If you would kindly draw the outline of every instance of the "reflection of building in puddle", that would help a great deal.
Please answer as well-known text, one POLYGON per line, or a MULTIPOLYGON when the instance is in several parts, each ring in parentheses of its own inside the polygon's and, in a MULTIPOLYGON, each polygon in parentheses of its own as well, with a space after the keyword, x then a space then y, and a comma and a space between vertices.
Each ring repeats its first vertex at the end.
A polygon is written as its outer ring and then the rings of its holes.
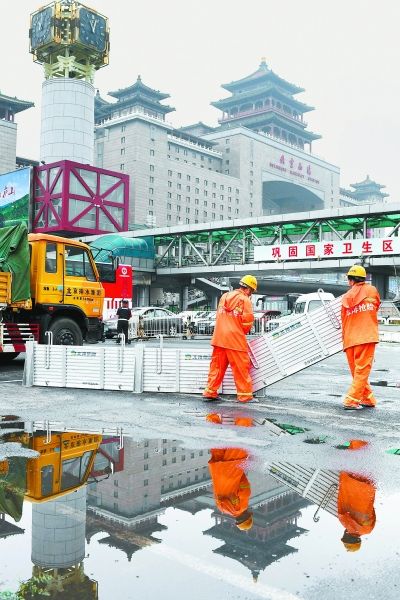
POLYGON ((87 537, 88 543, 95 533, 104 532, 109 535, 98 542, 122 549, 130 559, 135 551, 159 541, 153 534, 166 528, 157 521, 168 506, 175 506, 179 502, 188 502, 211 486, 207 464, 208 460, 208 450, 189 450, 180 448, 176 440, 146 440, 139 443, 126 439, 124 449, 124 469, 99 484, 93 483, 89 485, 88 498, 87 537))
POLYGON ((253 527, 245 532, 237 528, 234 517, 213 510, 214 525, 203 533, 225 542, 222 546, 214 550, 215 553, 237 560, 251 571, 254 579, 269 565, 281 558, 298 551, 287 543, 290 539, 296 538, 307 531, 298 526, 298 519, 301 515, 300 509, 308 504, 307 500, 302 499, 285 485, 278 483, 271 477, 261 477, 250 472, 248 476, 251 484, 251 497, 249 506, 253 512, 253 527))

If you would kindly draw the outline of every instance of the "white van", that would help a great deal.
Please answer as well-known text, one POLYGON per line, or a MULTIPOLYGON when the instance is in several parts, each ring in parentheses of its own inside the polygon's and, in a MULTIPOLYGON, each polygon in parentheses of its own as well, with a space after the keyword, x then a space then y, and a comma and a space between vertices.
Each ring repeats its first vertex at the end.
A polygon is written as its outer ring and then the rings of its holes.
POLYGON ((334 294, 323 292, 316 292, 300 295, 296 300, 293 311, 291 314, 269 321, 267 331, 271 331, 285 324, 292 319, 302 314, 305 314, 321 307, 324 302, 329 302, 335 299, 334 294))

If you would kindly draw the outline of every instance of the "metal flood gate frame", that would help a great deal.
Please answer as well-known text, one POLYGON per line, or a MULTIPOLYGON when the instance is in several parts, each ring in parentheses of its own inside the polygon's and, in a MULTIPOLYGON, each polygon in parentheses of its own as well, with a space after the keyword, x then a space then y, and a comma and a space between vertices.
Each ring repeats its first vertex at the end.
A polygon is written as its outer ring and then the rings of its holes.
MULTIPOLYGON (((212 348, 194 348, 188 345, 183 348, 165 347, 161 338, 159 347, 146 347, 140 343, 128 348, 123 344, 118 347, 101 347, 85 346, 77 347, 42 345, 32 342, 27 343, 27 356, 25 364, 25 384, 30 385, 95 389, 123 390, 137 393, 146 392, 168 392, 198 394, 202 392, 206 384, 212 348)), ((292 319, 277 329, 251 341, 249 345, 253 391, 261 393, 266 387, 329 357, 342 350, 341 318, 341 296, 330 302, 324 302, 319 309, 292 319)), ((230 369, 228 369, 220 391, 224 394, 235 394, 236 390, 230 369)))

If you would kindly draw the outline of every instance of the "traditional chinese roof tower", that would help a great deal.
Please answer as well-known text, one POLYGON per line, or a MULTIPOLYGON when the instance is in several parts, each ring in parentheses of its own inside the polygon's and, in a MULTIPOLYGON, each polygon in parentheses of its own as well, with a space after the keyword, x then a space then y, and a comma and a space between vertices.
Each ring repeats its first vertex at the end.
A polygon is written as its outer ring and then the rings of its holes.
MULTIPOLYGON (((113 92, 109 92, 109 96, 115 98, 118 102, 108 102, 102 98, 97 94, 95 100, 95 122, 100 123, 104 120, 121 111, 129 111, 129 109, 135 109, 135 111, 142 111, 149 116, 157 118, 164 121, 166 114, 176 110, 173 107, 161 104, 161 101, 171 96, 167 93, 163 93, 147 86, 143 83, 140 74, 133 85, 127 87, 113 92)), ((121 116, 126 113, 121 112, 121 116)))
POLYGON ((5 95, 0 92, 0 120, 14 122, 14 117, 16 113, 23 111, 34 106, 34 103, 29 101, 21 100, 15 97, 10 97, 5 95))
POLYGON ((369 175, 367 175, 366 179, 359 183, 350 184, 351 187, 355 189, 351 191, 351 196, 357 200, 364 203, 382 202, 385 197, 388 197, 388 194, 380 191, 387 186, 379 184, 378 183, 370 179, 369 175))
POLYGON ((215 107, 221 110, 223 114, 219 121, 222 127, 244 126, 254 131, 268 135, 302 149, 308 143, 311 151, 312 140, 320 139, 320 135, 307 130, 307 124, 303 118, 304 113, 314 110, 314 108, 298 100, 294 96, 304 91, 304 89, 286 81, 273 72, 267 65, 264 57, 257 71, 248 76, 236 81, 222 85, 223 88, 231 93, 230 97, 210 103, 215 107))
POLYGON ((21 100, 15 97, 6 96, 0 92, 0 174, 15 169, 16 163, 17 126, 14 120, 15 114, 25 110, 34 106, 32 102, 21 100))

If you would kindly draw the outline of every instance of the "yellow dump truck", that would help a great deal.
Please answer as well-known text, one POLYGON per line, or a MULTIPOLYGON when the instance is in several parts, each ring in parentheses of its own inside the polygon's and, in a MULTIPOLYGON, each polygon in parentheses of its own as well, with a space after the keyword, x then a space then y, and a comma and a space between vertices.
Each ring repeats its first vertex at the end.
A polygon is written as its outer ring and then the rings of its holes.
POLYGON ((102 315, 103 311, 104 291, 90 248, 85 244, 76 240, 43 234, 28 234, 25 224, 20 224, 16 226, 0 229, 0 361, 13 358, 25 350, 25 342, 32 338, 41 342, 46 342, 50 334, 54 344, 69 345, 81 345, 83 340, 94 342, 102 339, 103 332, 102 315))

